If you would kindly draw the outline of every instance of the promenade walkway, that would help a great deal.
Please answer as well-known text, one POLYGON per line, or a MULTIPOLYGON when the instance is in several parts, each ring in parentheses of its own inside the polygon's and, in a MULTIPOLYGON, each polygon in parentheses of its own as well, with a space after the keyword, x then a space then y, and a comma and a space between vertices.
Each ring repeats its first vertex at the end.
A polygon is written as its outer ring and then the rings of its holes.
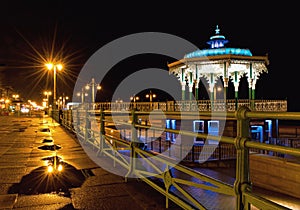
MULTIPOLYGON (((165 209, 165 197, 145 183, 136 179, 130 179, 126 183, 124 177, 113 174, 102 168, 93 162, 82 148, 76 137, 47 116, 37 117, 24 117, 0 116, 0 209, 62 209, 102 209, 143 209, 147 210, 156 209, 165 209), (60 149, 56 151, 56 154, 63 159, 65 168, 61 176, 55 176, 47 175, 46 168, 46 161, 55 154, 52 147, 55 143, 60 149), (35 132, 42 127, 50 127, 50 133, 35 132)), ((235 206, 235 198, 217 195, 213 193, 206 193, 192 192, 199 195, 204 202, 207 209, 212 210, 232 210, 235 206), (215 196, 220 196, 217 200, 215 196)), ((300 209, 300 200, 292 197, 256 188, 255 191, 262 196, 274 201, 290 209, 300 209)), ((235 174, 234 169, 227 169, 221 168, 212 170, 208 168, 195 168, 203 173, 224 181, 233 184, 235 174)), ((109 158, 101 157, 108 166, 113 167, 113 164, 109 158)), ((170 201, 168 209, 182 209, 170 201)))
MULTIPOLYGON (((136 179, 130 179, 126 183, 123 177, 112 174, 106 171, 91 161, 73 135, 67 132, 49 117, 36 118, 32 117, 24 117, 0 116, 0 209, 91 209, 165 209, 165 200, 162 195, 143 182, 136 179), (55 151, 40 148, 50 148, 50 144, 56 144, 62 148, 57 151, 57 155, 62 158, 65 163, 65 170, 62 175, 55 178, 52 176, 47 175, 45 160, 54 155, 55 151), (51 131, 53 142, 43 141, 50 138, 45 134, 35 132, 40 126, 49 126, 51 131)), ((170 209, 181 209, 171 203, 170 209)))

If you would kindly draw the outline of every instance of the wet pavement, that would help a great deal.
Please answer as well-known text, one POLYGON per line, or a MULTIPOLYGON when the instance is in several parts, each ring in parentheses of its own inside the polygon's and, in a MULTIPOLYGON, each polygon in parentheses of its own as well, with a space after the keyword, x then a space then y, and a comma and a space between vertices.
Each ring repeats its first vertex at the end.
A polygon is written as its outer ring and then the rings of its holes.
MULTIPOLYGON (((0 209, 94 209, 148 209, 165 209, 165 197, 145 183, 136 179, 130 179, 126 183, 123 176, 119 176, 111 173, 94 163, 87 155, 74 135, 65 130, 58 124, 47 116, 38 118, 30 117, 23 117, 1 116, 0 119, 0 209), (58 158, 58 163, 62 163, 64 170, 50 175, 47 170, 54 157, 58 158), (51 128, 43 133, 43 129, 38 129, 45 126, 51 128)), ((213 193, 195 191, 191 192, 200 196, 207 209, 215 210, 234 209, 235 203, 235 198, 231 196, 225 196, 213 193)), ((265 197, 289 208, 294 209, 300 209, 300 201, 291 197, 257 188, 254 188, 255 192, 265 197)), ((233 185, 234 179, 234 169, 229 169, 220 168, 216 170, 206 169, 197 169, 201 172, 233 185)), ((112 162, 107 158, 103 157, 104 161, 107 165, 105 168, 112 167, 112 162)), ((170 201, 168 209, 182 209, 170 201)))
MULTIPOLYGON (((103 169, 90 160, 74 136, 66 131, 50 118, 46 117, 39 118, 27 117, 0 116, 0 209, 113 209, 165 209, 165 200, 163 196, 146 184, 136 179, 125 181, 123 177, 112 174, 103 169), (64 164, 64 170, 60 173, 50 174, 47 172, 49 161, 55 155, 62 159, 64 164), (41 132, 37 129, 43 126, 49 126, 51 132, 41 132), (52 149, 54 144, 59 145, 57 150, 52 149)), ((180 209, 176 205, 171 204, 170 209, 180 209)))

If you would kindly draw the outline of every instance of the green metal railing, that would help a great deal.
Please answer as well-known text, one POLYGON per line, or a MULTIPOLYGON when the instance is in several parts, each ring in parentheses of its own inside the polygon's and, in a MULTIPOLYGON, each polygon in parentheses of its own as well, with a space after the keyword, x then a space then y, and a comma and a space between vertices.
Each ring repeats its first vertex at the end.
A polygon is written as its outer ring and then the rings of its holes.
POLYGON ((141 111, 149 111, 157 109, 164 111, 199 111, 203 112, 208 111, 227 111, 231 112, 235 111, 240 107, 244 106, 249 107, 252 111, 277 112, 287 112, 287 100, 256 100, 240 99, 236 101, 235 99, 231 99, 225 100, 220 99, 218 100, 198 100, 190 101, 192 100, 176 101, 154 102, 100 102, 92 104, 91 103, 91 107, 97 107, 97 109, 120 111, 125 110, 131 110, 134 108, 141 111))
MULTIPOLYGON (((78 110, 73 110, 70 118, 70 110, 64 111, 60 118, 61 124, 73 132, 76 132, 78 138, 83 144, 92 146, 99 157, 105 155, 113 160, 114 167, 121 167, 127 170, 126 181, 128 177, 134 176, 144 181, 166 197, 166 208, 169 208, 169 201, 172 201, 184 209, 207 209, 199 197, 193 193, 196 189, 203 190, 207 190, 224 195, 231 196, 235 201, 235 209, 250 209, 254 206, 260 209, 289 209, 281 205, 256 194, 252 190, 252 185, 249 173, 250 172, 249 161, 249 151, 253 149, 266 150, 290 155, 300 157, 300 149, 251 141, 249 130, 251 119, 266 119, 293 120, 300 120, 300 113, 286 112, 253 112, 248 108, 243 106, 234 112, 227 112, 226 117, 237 120, 237 133, 236 137, 221 136, 214 136, 203 133, 196 133, 189 131, 168 129, 147 125, 141 125, 137 120, 139 116, 149 115, 149 112, 135 111, 123 111, 116 112, 113 114, 126 115, 130 115, 130 121, 125 121, 119 120, 116 123, 112 118, 113 111, 78 110), (216 140, 222 143, 234 145, 236 152, 236 174, 235 181, 233 185, 226 183, 214 178, 177 163, 177 160, 169 156, 160 155, 156 152, 145 150, 143 146, 144 142, 140 142, 138 138, 138 129, 150 129, 158 131, 165 131, 181 135, 200 138, 216 140), (131 140, 122 139, 120 136, 110 134, 107 129, 107 125, 117 124, 131 127, 131 140), (99 127, 92 127, 92 120, 99 122, 99 127), (144 163, 148 163, 146 167, 140 167, 141 163, 139 157, 144 163), (128 151, 128 156, 122 155, 121 151, 128 151), (163 185, 157 183, 158 178, 163 185), (183 176, 175 176, 180 173, 183 176), (192 179, 185 177, 194 177, 192 179)), ((164 112, 165 115, 174 115, 189 116, 212 117, 212 112, 188 112, 184 113, 176 112, 164 112)), ((224 112, 213 112, 215 117, 224 117, 224 112)))

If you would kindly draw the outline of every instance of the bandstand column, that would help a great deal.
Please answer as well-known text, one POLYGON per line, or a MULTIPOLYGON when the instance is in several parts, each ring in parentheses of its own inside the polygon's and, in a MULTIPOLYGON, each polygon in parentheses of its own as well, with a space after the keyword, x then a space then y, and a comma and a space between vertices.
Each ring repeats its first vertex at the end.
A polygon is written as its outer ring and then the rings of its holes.
POLYGON ((182 100, 185 100, 185 90, 186 86, 185 82, 181 82, 182 94, 182 100))
POLYGON ((193 83, 190 83, 189 86, 189 100, 193 100, 193 83))
POLYGON ((229 61, 225 62, 224 63, 224 71, 223 75, 224 89, 224 100, 225 104, 227 102, 227 98, 228 84, 229 81, 228 74, 229 61))
POLYGON ((238 96, 239 82, 238 73, 236 70, 234 73, 234 82, 235 96, 235 106, 237 110, 238 104, 238 96))
POLYGON ((192 72, 189 72, 188 84, 189 90, 189 100, 192 100, 193 98, 193 87, 194 83, 193 76, 192 72))
POLYGON ((248 97, 250 102, 250 106, 253 111, 254 105, 254 100, 253 102, 254 99, 252 94, 253 90, 252 88, 253 84, 253 79, 252 78, 248 78, 249 88, 249 94, 248 92, 249 96, 250 97, 248 97))
POLYGON ((251 95, 253 101, 254 99, 255 101, 255 91, 256 81, 258 81, 254 78, 252 82, 252 97, 251 95))
POLYGON ((185 95, 186 83, 185 78, 186 74, 185 76, 185 72, 184 68, 181 68, 181 79, 180 77, 181 81, 182 93, 182 100, 185 100, 185 95))
POLYGON ((248 79, 249 86, 248 91, 249 89, 248 93, 249 91, 248 98, 250 101, 252 98, 252 87, 253 79, 249 78, 248 79))
POLYGON ((210 99, 211 101, 215 100, 214 97, 214 93, 215 79, 215 75, 212 73, 210 73, 209 87, 210 91, 210 99))
POLYGON ((227 99, 228 85, 229 78, 223 78, 224 86, 224 100, 226 104, 227 99))
POLYGON ((210 100, 213 101, 214 99, 214 83, 210 83, 209 85, 210 93, 210 100))
POLYGON ((198 80, 196 80, 194 81, 195 87, 195 100, 198 100, 199 98, 198 93, 199 95, 199 84, 198 80))
POLYGON ((250 63, 249 66, 248 82, 249 86, 249 92, 248 96, 249 100, 253 99, 252 96, 252 91, 253 77, 252 67, 252 63, 250 63))
POLYGON ((195 100, 198 100, 199 98, 198 93, 199 95, 199 77, 198 66, 196 63, 195 68, 194 82, 195 86, 195 100))

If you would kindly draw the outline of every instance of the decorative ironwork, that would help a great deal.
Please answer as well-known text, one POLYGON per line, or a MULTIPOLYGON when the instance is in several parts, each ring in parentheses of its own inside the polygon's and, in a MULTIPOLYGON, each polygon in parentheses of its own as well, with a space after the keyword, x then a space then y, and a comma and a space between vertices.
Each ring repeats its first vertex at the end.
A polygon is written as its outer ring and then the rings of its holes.
MULTIPOLYGON (((250 110, 254 111, 275 112, 287 112, 287 100, 238 100, 237 102, 233 99, 231 100, 210 100, 188 101, 190 100, 184 101, 175 101, 171 103, 170 101, 166 102, 153 102, 151 107, 149 102, 136 102, 136 108, 141 111, 148 111, 155 110, 159 109, 163 111, 197 111, 201 112, 214 111, 222 111, 231 112, 236 111, 238 107, 247 106, 250 110)), ((132 103, 128 102, 117 102, 119 103, 114 102, 108 103, 110 102, 97 102, 96 105, 96 109, 110 110, 115 111, 119 111, 130 110, 133 108, 132 103)))

